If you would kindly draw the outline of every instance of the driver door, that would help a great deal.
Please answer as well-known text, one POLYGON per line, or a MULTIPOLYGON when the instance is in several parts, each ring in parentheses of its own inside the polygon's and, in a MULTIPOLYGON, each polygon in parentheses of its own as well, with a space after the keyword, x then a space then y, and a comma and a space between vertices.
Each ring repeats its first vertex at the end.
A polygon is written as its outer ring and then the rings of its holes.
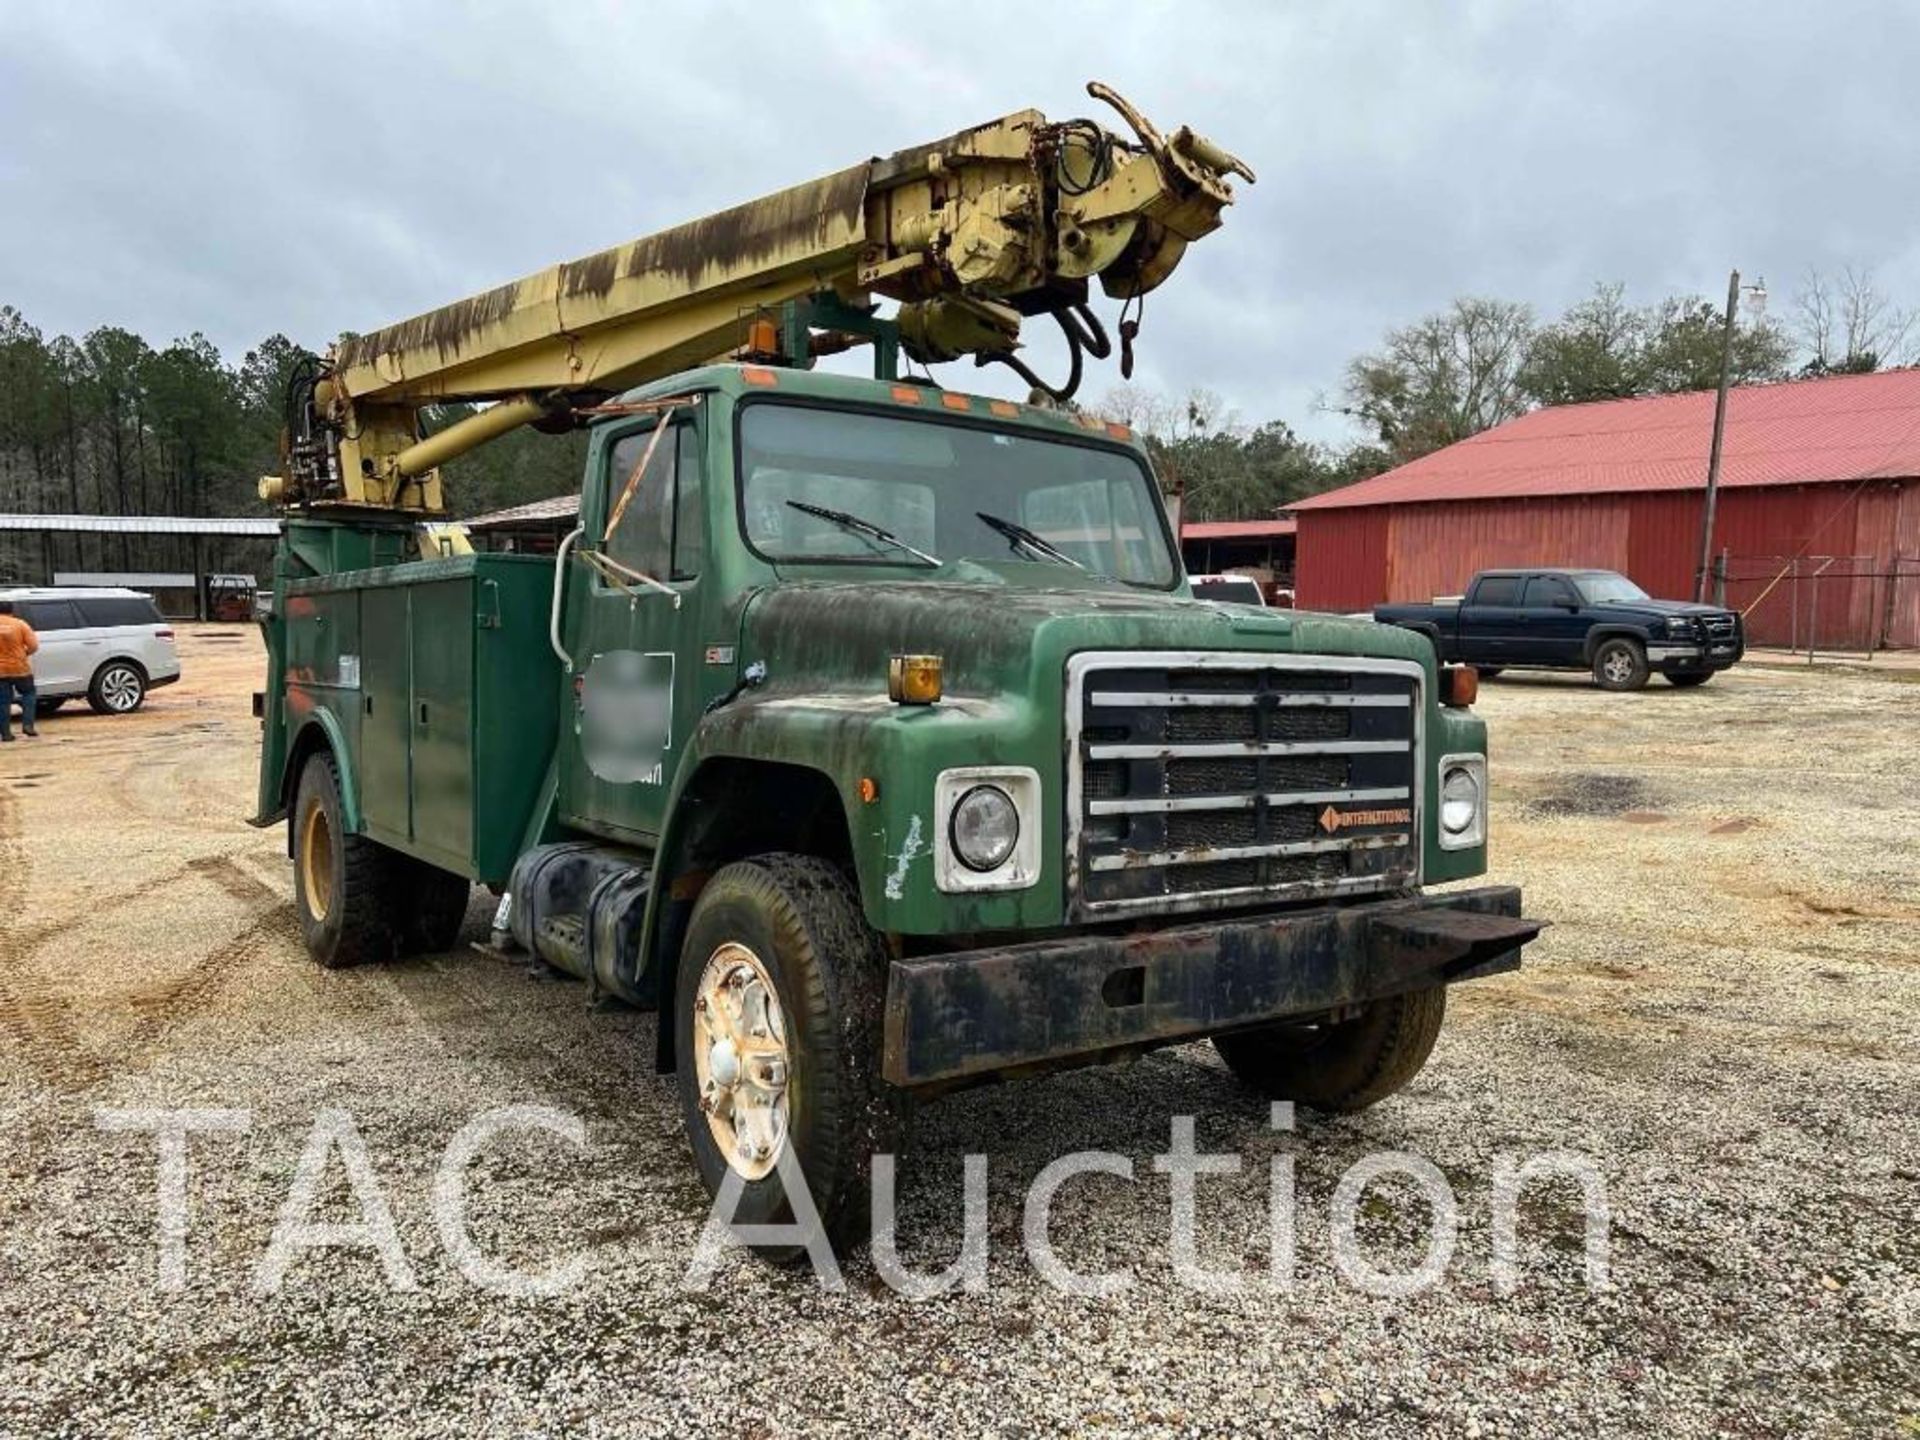
POLYGON ((611 566, 581 562, 570 595, 576 618, 569 628, 575 669, 571 733, 561 779, 561 812, 568 822, 590 831, 642 842, 656 841, 663 827, 667 795, 698 714, 698 655, 689 658, 690 637, 698 636, 697 601, 704 537, 702 500, 703 456, 697 409, 674 413, 656 439, 657 421, 595 438, 580 548, 599 553, 611 566), (631 576, 635 573, 661 581, 664 591, 631 576))

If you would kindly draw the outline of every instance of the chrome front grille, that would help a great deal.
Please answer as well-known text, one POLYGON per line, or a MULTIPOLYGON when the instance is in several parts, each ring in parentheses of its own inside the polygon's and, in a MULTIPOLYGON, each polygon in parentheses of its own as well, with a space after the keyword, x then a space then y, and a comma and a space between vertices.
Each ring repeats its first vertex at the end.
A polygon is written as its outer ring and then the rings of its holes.
POLYGON ((1421 668, 1407 661, 1246 654, 1114 652, 1076 656, 1068 666, 1068 807, 1070 904, 1078 916, 1142 909, 1163 912, 1401 887, 1418 882, 1421 668))
POLYGON ((1734 640, 1738 633, 1738 616, 1729 612, 1706 616, 1704 624, 1705 635, 1709 643, 1724 643, 1734 640))

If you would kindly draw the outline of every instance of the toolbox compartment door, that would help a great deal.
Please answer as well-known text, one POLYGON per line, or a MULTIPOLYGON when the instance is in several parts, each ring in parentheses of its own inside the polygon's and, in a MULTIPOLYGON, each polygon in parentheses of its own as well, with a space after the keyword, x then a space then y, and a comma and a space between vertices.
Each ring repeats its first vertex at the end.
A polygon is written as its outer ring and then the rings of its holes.
POLYGON ((463 873, 472 864, 474 719, 474 588, 470 575, 432 583, 407 587, 411 608, 409 631, 412 686, 407 720, 410 739, 412 838, 417 853, 463 873))
POLYGON ((410 658, 408 640, 408 589, 393 587, 366 590, 361 596, 360 741, 358 768, 360 810, 369 833, 388 843, 405 843, 412 838, 409 763, 410 658))

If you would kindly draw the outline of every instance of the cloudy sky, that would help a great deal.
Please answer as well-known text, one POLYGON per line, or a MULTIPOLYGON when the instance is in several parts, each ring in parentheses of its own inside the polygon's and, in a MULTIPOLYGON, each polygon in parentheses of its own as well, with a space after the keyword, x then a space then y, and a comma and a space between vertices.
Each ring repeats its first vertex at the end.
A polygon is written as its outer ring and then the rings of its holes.
POLYGON ((1920 302, 1919 5, 1764 0, 1736 4, 1514 3, 1020 4, 488 4, 10 0, 0 6, 0 297, 51 334, 120 323, 158 342, 199 329, 233 359, 273 330, 317 346, 342 329, 368 329, 552 263, 1027 105, 1059 118, 1097 112, 1081 85, 1105 78, 1168 128, 1186 121, 1245 157, 1261 177, 1147 308, 1139 380, 1168 391, 1210 387, 1251 420, 1282 418, 1323 439, 1347 432, 1315 403, 1335 393, 1344 361, 1394 325, 1471 291, 1558 309, 1604 278, 1643 301, 1677 290, 1722 295, 1729 266, 1766 277, 1779 315, 1805 267, 1874 266, 1884 289, 1920 302))

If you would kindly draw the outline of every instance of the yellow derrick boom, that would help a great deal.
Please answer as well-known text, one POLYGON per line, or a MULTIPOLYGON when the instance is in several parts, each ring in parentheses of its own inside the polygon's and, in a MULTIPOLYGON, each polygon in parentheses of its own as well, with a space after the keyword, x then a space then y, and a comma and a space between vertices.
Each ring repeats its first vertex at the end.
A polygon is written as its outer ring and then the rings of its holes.
POLYGON ((1084 119, 1052 125, 1037 111, 1025 110, 535 274, 367 334, 341 338, 315 376, 289 447, 288 475, 263 482, 262 493, 285 502, 437 512, 443 508, 436 467, 461 452, 582 397, 604 396, 739 351, 750 319, 784 303, 827 292, 854 306, 880 296, 901 302, 898 331, 909 354, 926 362, 1015 349, 1022 315, 1060 313, 1084 303, 1086 283, 1097 276, 1108 295, 1131 299, 1161 284, 1190 242, 1215 229, 1233 196, 1225 176, 1252 173, 1235 158, 1183 127, 1167 139, 1105 86, 1088 90, 1117 107, 1135 132, 1125 140, 1084 119), (420 407, 457 400, 500 402, 429 440, 418 431, 420 407))

